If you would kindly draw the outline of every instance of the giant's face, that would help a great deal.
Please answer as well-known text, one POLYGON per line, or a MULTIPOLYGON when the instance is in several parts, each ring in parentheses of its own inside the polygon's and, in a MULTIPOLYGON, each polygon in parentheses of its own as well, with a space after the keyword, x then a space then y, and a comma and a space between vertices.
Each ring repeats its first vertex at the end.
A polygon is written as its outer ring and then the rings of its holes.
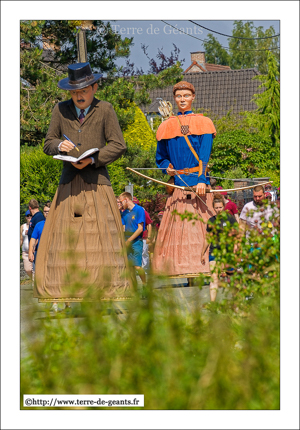
POLYGON ((80 109, 85 109, 90 106, 93 100, 93 99, 98 87, 98 83, 94 83, 93 88, 91 85, 87 87, 77 90, 71 90, 69 91, 72 99, 76 107, 80 109))
POLYGON ((180 112, 190 111, 192 103, 195 98, 195 94, 193 94, 191 90, 185 89, 181 90, 176 90, 174 97, 176 103, 180 112))

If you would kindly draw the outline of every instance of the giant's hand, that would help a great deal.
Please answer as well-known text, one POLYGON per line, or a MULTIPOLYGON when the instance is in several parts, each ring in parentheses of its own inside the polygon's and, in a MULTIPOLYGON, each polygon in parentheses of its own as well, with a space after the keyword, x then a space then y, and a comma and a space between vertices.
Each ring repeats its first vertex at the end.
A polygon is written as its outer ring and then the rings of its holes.
POLYGON ((61 143, 60 148, 60 152, 68 152, 75 148, 74 144, 68 141, 69 140, 65 140, 61 143))
POLYGON ((196 187, 196 192, 198 195, 202 195, 202 196, 206 194, 206 184, 202 183, 198 183, 196 187))
POLYGON ((175 170, 173 169, 173 165, 171 164, 169 164, 168 169, 167 167, 166 171, 169 176, 175 176, 176 174, 175 170))
POLYGON ((92 159, 90 158, 85 158, 80 161, 75 163, 71 163, 75 168, 80 169, 80 170, 84 168, 88 165, 92 163, 92 159))

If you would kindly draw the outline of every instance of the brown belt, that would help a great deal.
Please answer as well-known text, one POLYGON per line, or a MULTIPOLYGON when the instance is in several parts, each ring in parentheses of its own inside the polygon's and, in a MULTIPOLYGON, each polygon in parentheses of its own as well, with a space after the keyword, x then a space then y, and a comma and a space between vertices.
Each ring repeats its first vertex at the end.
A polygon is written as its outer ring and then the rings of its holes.
POLYGON ((189 168, 185 168, 181 170, 177 170, 177 173, 182 174, 184 174, 189 175, 190 173, 199 172, 199 166, 195 166, 197 167, 189 168))

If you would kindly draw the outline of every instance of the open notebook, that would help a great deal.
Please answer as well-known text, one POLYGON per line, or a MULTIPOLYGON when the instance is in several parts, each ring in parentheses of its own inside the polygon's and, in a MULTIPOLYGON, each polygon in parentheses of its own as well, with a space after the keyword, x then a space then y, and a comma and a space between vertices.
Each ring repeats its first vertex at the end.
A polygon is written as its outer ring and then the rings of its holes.
POLYGON ((77 158, 72 156, 66 155, 56 155, 52 157, 55 159, 76 163, 83 159, 88 157, 93 154, 99 151, 99 148, 93 148, 86 151, 80 156, 77 158))

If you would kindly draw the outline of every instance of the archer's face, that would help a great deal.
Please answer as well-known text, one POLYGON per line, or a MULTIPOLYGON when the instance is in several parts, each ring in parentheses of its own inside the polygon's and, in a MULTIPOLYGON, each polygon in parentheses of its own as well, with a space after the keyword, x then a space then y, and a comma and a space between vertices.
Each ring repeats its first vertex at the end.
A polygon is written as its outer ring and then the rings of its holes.
POLYGON ((185 90, 177 90, 174 96, 174 98, 180 112, 190 111, 191 109, 192 103, 195 98, 195 94, 193 94, 191 90, 183 89, 185 90))
POLYGON ((91 85, 87 87, 83 88, 79 90, 73 90, 69 91, 72 99, 76 107, 80 109, 85 109, 90 106, 94 98, 94 94, 96 93, 98 86, 97 82, 92 87, 91 85))

